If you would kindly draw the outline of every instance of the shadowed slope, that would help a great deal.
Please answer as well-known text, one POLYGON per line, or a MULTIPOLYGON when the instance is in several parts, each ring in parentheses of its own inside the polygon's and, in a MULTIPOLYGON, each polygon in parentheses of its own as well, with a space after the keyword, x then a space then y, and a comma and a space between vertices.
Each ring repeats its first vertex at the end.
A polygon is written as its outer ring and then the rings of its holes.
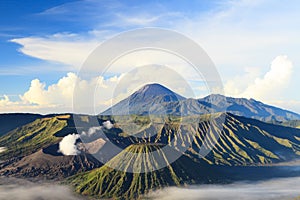
POLYGON ((38 119, 33 122, 20 127, 0 138, 0 146, 3 146, 7 148, 7 151, 2 152, 0 155, 0 159, 7 159, 26 156, 39 150, 44 147, 55 143, 61 140, 61 138, 55 136, 56 133, 60 131, 68 125, 67 119, 60 117, 62 116, 56 116, 58 117, 44 118, 38 119))
POLYGON ((11 131, 16 128, 27 124, 37 119, 42 118, 42 115, 34 114, 33 114, 13 113, 11 114, 0 114, 0 136, 4 135, 10 131, 11 131))

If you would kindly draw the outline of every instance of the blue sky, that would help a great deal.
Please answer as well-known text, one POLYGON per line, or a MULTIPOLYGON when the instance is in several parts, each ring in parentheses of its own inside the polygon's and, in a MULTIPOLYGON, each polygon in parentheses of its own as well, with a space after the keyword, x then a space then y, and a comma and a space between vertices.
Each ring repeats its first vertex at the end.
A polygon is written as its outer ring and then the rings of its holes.
MULTIPOLYGON (((248 0, 180 1, 98 1, 94 0, 76 1, 67 0, 39 1, 34 0, 22 1, 5 0, 0 3, 0 112, 39 112, 44 113, 64 111, 72 111, 72 87, 78 71, 83 62, 92 50, 104 41, 121 32, 137 28, 152 27, 166 28, 186 35, 201 45, 214 62, 224 83, 225 94, 237 97, 255 98, 264 102, 300 112, 300 96, 297 92, 300 60, 298 55, 300 42, 300 29, 298 25, 300 21, 300 2, 294 1, 248 0), (66 87, 69 83, 70 88, 66 87)), ((118 67, 107 76, 101 77, 108 91, 102 91, 101 109, 105 108, 112 97, 111 91, 116 85, 119 79, 126 71, 126 65, 133 63, 134 56, 130 59, 118 62, 122 69, 118 67)), ((207 91, 201 93, 202 85, 197 85, 197 81, 191 77, 190 83, 195 91, 199 90, 197 97, 205 95, 207 91)), ((153 58, 164 63, 163 59, 154 54, 150 53, 153 58)), ((145 64, 150 63, 149 56, 145 56, 146 61, 140 63, 145 64)), ((87 82, 91 85, 95 83, 92 76, 87 82)), ((144 55, 137 57, 142 59, 144 55)), ((127 91, 127 95, 133 91, 127 91)))
MULTIPOLYGON (((23 92, 28 88, 15 86, 18 85, 26 85, 30 84, 30 80, 36 77, 40 78, 48 84, 54 83, 58 77, 65 73, 52 67, 52 71, 48 69, 44 70, 44 67, 49 68, 57 63, 50 63, 40 59, 26 55, 18 51, 20 45, 9 41, 14 38, 35 37, 44 37, 60 33, 80 34, 85 35, 90 31, 97 29, 101 29, 116 32, 127 30, 131 28, 143 27, 143 24, 139 25, 134 24, 114 25, 109 23, 117 19, 117 13, 127 13, 129 7, 133 12, 140 7, 144 10, 155 5, 155 7, 160 7, 160 10, 154 11, 158 13, 166 11, 166 7, 174 12, 190 12, 190 8, 196 6, 198 9, 193 12, 204 11, 212 7, 212 2, 201 3, 198 1, 192 1, 188 4, 182 4, 179 6, 170 1, 154 1, 147 3, 140 1, 125 1, 121 2, 113 1, 80 1, 66 0, 40 1, 33 0, 25 1, 4 0, 0 2, 0 11, 1 15, 0 24, 0 46, 1 52, 0 57, 1 83, 0 90, 4 94, 23 92), (11 84, 8 88, 6 83, 8 79, 17 81, 11 81, 11 84), (158 5, 163 2, 163 6, 158 5), (27 69, 30 69, 28 73, 27 69)), ((149 16, 153 14, 150 10, 149 16)), ((142 10, 141 15, 144 14, 142 10)))

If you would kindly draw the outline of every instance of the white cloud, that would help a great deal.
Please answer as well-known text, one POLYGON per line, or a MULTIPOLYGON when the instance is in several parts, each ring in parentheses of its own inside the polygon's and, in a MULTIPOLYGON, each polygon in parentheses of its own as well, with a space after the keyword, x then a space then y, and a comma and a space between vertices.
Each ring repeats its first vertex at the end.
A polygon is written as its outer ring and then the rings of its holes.
POLYGON ((299 23, 299 12, 294 8, 299 7, 299 2, 293 1, 288 5, 282 2, 265 0, 251 1, 225 1, 220 7, 205 14, 201 13, 190 18, 186 18, 175 25, 176 30, 182 30, 183 33, 187 34, 201 44, 219 68, 222 73, 237 71, 247 65, 254 66, 258 66, 270 59, 275 55, 284 52, 296 59, 296 44, 299 44, 300 40, 297 36, 300 31, 299 27, 293 25, 299 23))
POLYGON ((23 94, 19 96, 19 100, 13 101, 6 95, 0 98, 0 112, 30 112, 49 113, 60 112, 58 113, 67 112, 77 112, 95 114, 108 106, 104 102, 112 98, 113 94, 113 90, 119 79, 115 76, 106 79, 101 76, 91 78, 86 80, 79 77, 74 73, 68 73, 67 75, 61 78, 58 82, 48 86, 44 83, 37 79, 32 80, 29 89, 23 94), (90 104, 90 101, 95 100, 95 106, 97 111, 94 110, 94 105, 90 104), (74 90, 76 90, 76 94, 74 94, 74 90))
POLYGON ((24 94, 21 98, 24 102, 41 105, 47 105, 52 104, 61 105, 59 104, 65 105, 63 104, 71 105, 72 101, 71 97, 72 97, 74 89, 75 86, 77 81, 82 81, 80 80, 79 80, 76 74, 72 73, 68 73, 65 77, 61 78, 56 84, 50 85, 47 89, 45 83, 41 83, 40 80, 36 79, 32 80, 31 83, 29 90, 26 92, 24 94))
POLYGON ((92 26, 91 30, 80 35, 69 33, 61 33, 52 35, 45 37, 32 37, 16 38, 11 41, 22 45, 20 51, 27 55, 33 56, 41 59, 59 62, 73 66, 77 69, 97 44, 116 33, 112 31, 116 29, 127 30, 119 27, 135 28, 146 26, 156 26, 173 29, 188 35, 204 47, 208 54, 221 69, 222 73, 227 73, 225 67, 237 70, 245 65, 258 66, 280 53, 284 52, 293 58, 298 59, 299 29, 295 24, 299 24, 300 20, 298 9, 299 5, 299 1, 292 1, 288 4, 278 1, 265 0, 245 1, 228 0, 215 3, 214 8, 203 11, 187 13, 183 11, 172 10, 163 4, 150 3, 145 5, 141 4, 133 7, 117 1, 112 2, 100 3, 96 1, 84 1, 67 4, 45 11, 42 15, 62 18, 71 16, 80 21, 92 26), (87 16, 83 16, 78 13, 87 12, 87 16), (106 13, 100 16, 99 13, 106 13))
MULTIPOLYGON (((226 83, 225 89, 229 95, 250 97, 269 102, 294 100, 300 102, 300 97, 297 91, 299 83, 298 77, 299 69, 295 67, 292 75, 287 59, 279 58, 264 77, 260 77, 261 73, 265 71, 270 60, 283 52, 288 55, 297 67, 300 63, 298 52, 300 40, 299 34, 300 30, 295 24, 300 24, 299 9, 299 1, 292 1, 287 4, 280 1, 262 0, 248 1, 235 1, 228 0, 218 4, 215 8, 204 12, 178 13, 169 10, 161 4, 152 7, 147 4, 147 9, 138 6, 130 8, 120 2, 114 2, 104 6, 94 1, 85 1, 68 4, 46 11, 40 15, 50 15, 58 17, 70 16, 83 21, 87 24, 95 24, 91 30, 80 35, 69 33, 60 33, 48 36, 16 38, 10 41, 21 45, 20 51, 27 55, 41 59, 70 66, 77 70, 90 53, 100 42, 113 35, 116 30, 125 30, 130 27, 138 27, 146 25, 150 25, 173 29, 188 35, 202 46, 215 63, 223 79, 226 83), (289 79, 293 79, 294 84, 286 88, 289 79), (105 15, 99 17, 99 12, 106 13, 107 19, 101 18, 105 15), (88 14, 84 17, 80 14, 82 10, 88 14), (244 72, 247 67, 246 75, 235 76, 244 72), (286 65, 286 68, 275 67, 277 65, 286 65), (162 15, 158 13, 167 13, 162 15)), ((45 112, 54 111, 62 112, 71 110, 72 100, 68 92, 64 93, 58 84, 53 84, 54 89, 38 80, 34 80, 29 91, 22 96, 24 102, 13 102, 6 98, 0 99, 0 111, 41 111, 45 112), (70 106, 65 109, 65 105, 70 106)), ((196 79, 190 67, 173 58, 165 56, 161 53, 155 54, 138 53, 120 60, 116 63, 115 68, 111 73, 121 73, 126 72, 133 66, 149 64, 165 64, 169 66, 177 66, 177 71, 182 75, 193 75, 188 79, 196 79)), ((101 94, 101 109, 111 104, 111 98, 114 87, 109 84, 104 84, 108 89, 101 94)), ((93 88, 93 80, 85 81, 81 80, 82 92, 78 92, 83 96, 91 92, 86 88, 93 88)), ((92 109, 83 109, 84 112, 92 113, 92 109)), ((125 92, 118 100, 125 97, 129 92, 125 92)), ((80 102, 84 106, 84 99, 80 102)), ((71 79, 68 74, 67 79, 71 79)))
POLYGON ((6 94, 0 100, 0 112, 37 112, 41 113, 68 112, 94 114, 98 114, 114 104, 127 97, 138 89, 146 84, 156 82, 164 85, 174 91, 184 96, 193 97, 197 94, 193 94, 192 87, 185 77, 171 68, 154 65, 147 66, 141 67, 120 75, 107 78, 99 76, 84 79, 73 73, 69 73, 60 79, 55 83, 47 86, 47 84, 37 79, 32 80, 29 89, 23 94, 19 95, 19 100, 12 101, 6 94))
POLYGON ((242 93, 242 96, 255 98, 260 99, 267 99, 273 97, 277 95, 281 95, 288 86, 289 85, 293 70, 293 65, 291 61, 286 57, 288 56, 278 56, 272 61, 270 70, 265 74, 263 78, 256 78, 255 82, 247 87, 245 91, 245 92, 242 93))
POLYGON ((74 133, 75 134, 70 134, 64 137, 59 144, 59 152, 63 154, 68 156, 71 155, 78 155, 80 153, 78 149, 77 150, 76 142, 80 137, 79 135, 74 133))
POLYGON ((241 97, 253 98, 264 101, 268 102, 280 99, 282 95, 285 91, 289 85, 293 74, 293 63, 289 60, 287 56, 277 56, 272 62, 269 71, 265 73, 264 77, 258 77, 259 72, 258 74, 257 70, 250 71, 243 76, 237 76, 236 78, 229 81, 225 84, 225 92, 227 95, 241 97))
POLYGON ((9 97, 7 95, 3 95, 2 99, 0 99, 0 106, 5 106, 11 103, 9 97))
POLYGON ((108 120, 108 121, 103 122, 103 126, 107 129, 109 129, 113 128, 114 125, 108 120))
POLYGON ((19 44, 22 46, 19 51, 26 55, 44 60, 61 63, 67 65, 69 65, 75 68, 79 68, 93 49, 100 43, 99 40, 96 40, 96 36, 93 37, 93 39, 85 38, 72 34, 62 33, 58 33, 60 34, 56 34, 46 37, 37 37, 19 38, 13 39, 10 41, 19 44))
MULTIPOLYGON (((187 97, 198 97, 197 90, 202 87, 201 92, 205 95, 210 92, 205 84, 190 82, 185 80, 184 75, 176 73, 170 68, 154 65, 150 66, 140 67, 119 76, 114 76, 110 78, 105 78, 101 76, 91 78, 86 80, 73 73, 69 73, 65 76, 61 78, 58 82, 48 86, 44 83, 37 79, 32 80, 30 87, 24 94, 20 95, 20 101, 13 101, 5 94, 0 100, 0 112, 37 112, 41 113, 66 112, 97 114, 103 111, 112 105, 127 97, 142 86, 148 83, 156 82, 162 84, 180 94, 187 97)), ((295 111, 300 111, 299 106, 296 102, 300 101, 296 99, 284 100, 282 95, 290 85, 290 80, 293 74, 293 63, 285 56, 277 56, 272 62, 269 70, 262 76, 260 68, 249 68, 246 73, 230 80, 225 85, 225 91, 226 95, 237 97, 241 97, 254 98, 261 101, 295 111), (286 105, 283 102, 293 101, 295 103, 286 105)))

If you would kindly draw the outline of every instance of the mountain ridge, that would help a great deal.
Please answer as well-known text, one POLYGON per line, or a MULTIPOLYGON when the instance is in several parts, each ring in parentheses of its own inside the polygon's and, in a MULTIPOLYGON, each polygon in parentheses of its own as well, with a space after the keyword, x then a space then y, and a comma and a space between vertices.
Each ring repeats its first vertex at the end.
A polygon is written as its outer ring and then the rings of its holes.
POLYGON ((291 120, 300 120, 300 114, 273 106, 265 104, 259 101, 252 99, 227 97, 219 94, 212 94, 202 98, 196 99, 183 97, 161 85, 156 83, 154 84, 149 84, 145 85, 128 97, 101 113, 101 115, 128 115, 132 114, 141 115, 173 115, 178 116, 199 115, 220 112, 229 112, 241 116, 257 119, 268 122, 283 122, 291 120), (159 92, 155 96, 155 91, 159 92), (136 98, 141 96, 144 98, 136 98))

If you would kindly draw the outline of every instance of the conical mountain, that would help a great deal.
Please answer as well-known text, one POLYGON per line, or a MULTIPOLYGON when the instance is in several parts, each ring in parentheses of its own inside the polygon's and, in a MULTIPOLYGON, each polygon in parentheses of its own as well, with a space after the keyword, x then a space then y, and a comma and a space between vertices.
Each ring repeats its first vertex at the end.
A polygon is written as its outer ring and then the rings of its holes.
POLYGON ((166 103, 171 102, 177 102, 185 99, 184 97, 159 84, 155 83, 156 84, 148 84, 144 86, 135 92, 127 98, 121 101, 101 114, 106 115, 117 115, 140 114, 144 115, 149 114, 157 114, 157 109, 164 107, 166 103))
POLYGON ((285 122, 291 120, 300 120, 300 115, 296 113, 269 105, 263 103, 254 99, 238 98, 227 97, 219 94, 212 94, 200 99, 187 98, 187 99, 175 93, 162 85, 156 84, 148 84, 143 87, 126 98, 102 113, 105 115, 126 115, 130 114, 143 115, 150 115, 148 114, 161 115, 186 116, 207 114, 221 112, 228 112, 237 115, 256 119, 267 122, 285 122))
POLYGON ((168 95, 172 97, 177 97, 176 99, 174 98, 174 100, 180 100, 184 99, 183 97, 175 93, 169 89, 162 85, 155 83, 151 84, 148 84, 144 86, 134 93, 132 94, 132 98, 135 98, 139 96, 141 98, 146 98, 160 96, 166 96, 168 95))
MULTIPOLYGON (((178 186, 186 184, 199 183, 208 183, 214 181, 214 182, 219 178, 217 173, 209 170, 209 165, 205 163, 201 164, 184 155, 174 162, 170 163, 168 156, 166 156, 160 145, 154 144, 136 144, 128 147, 115 157, 106 165, 87 173, 80 174, 70 178, 71 184, 75 186, 77 192, 84 195, 100 198, 125 199, 135 199, 148 192, 154 190, 168 186, 178 186), (145 172, 146 173, 132 173, 126 172, 133 167, 141 171, 152 168, 154 163, 165 164, 166 167, 158 170, 145 172), (108 167, 109 166, 117 166, 122 169, 121 171, 108 167), (157 152, 160 156, 159 158, 154 156, 149 152, 157 152)), ((180 153, 174 150, 173 150, 174 155, 180 153)))

